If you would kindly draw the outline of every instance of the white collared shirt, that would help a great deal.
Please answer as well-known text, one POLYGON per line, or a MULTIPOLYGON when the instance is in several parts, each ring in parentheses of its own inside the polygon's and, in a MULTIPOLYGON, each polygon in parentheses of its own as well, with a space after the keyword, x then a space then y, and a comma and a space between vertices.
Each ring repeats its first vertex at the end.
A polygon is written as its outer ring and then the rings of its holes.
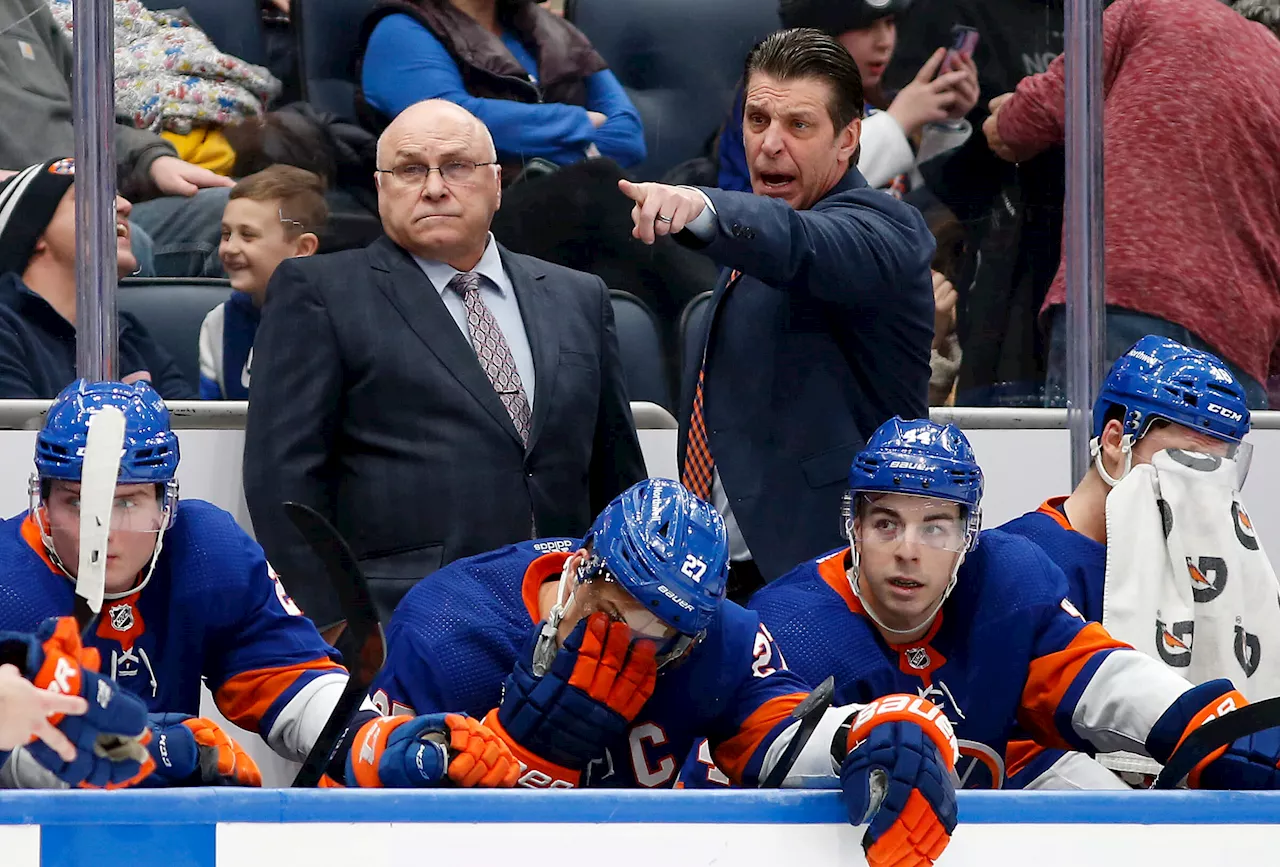
MULTIPOLYGON (((502 264, 497 244, 490 232, 484 253, 472 272, 481 276, 479 293, 482 300, 490 310, 508 345, 523 386, 530 409, 534 406, 535 374, 531 348, 513 285, 502 264)), ((465 302, 459 294, 447 288, 451 280, 460 272, 450 265, 437 261, 424 259, 415 255, 414 260, 440 295, 445 305, 467 342, 474 348, 468 326, 465 302)))

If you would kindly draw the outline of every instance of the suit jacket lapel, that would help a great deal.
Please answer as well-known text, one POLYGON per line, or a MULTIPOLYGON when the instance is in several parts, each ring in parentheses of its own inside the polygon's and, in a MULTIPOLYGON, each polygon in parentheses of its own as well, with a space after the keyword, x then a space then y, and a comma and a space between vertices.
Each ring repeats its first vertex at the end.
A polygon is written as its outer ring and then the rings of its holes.
POLYGON ((387 239, 381 238, 370 247, 371 264, 377 275, 375 283, 421 341, 480 403, 490 415, 518 441, 519 437, 510 416, 483 369, 474 351, 458 327, 437 291, 411 257, 387 239))
POLYGON ((551 405, 558 366, 560 342, 552 290, 545 281, 545 273, 536 267, 536 260, 515 256, 499 244, 503 265, 512 282, 534 360, 536 384, 528 450, 532 452, 551 405))

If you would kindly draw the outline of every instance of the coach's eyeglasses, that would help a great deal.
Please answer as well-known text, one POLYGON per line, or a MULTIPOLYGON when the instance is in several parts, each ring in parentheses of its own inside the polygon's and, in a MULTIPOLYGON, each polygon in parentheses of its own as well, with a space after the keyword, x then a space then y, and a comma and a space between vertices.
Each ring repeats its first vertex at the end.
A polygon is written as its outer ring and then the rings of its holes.
POLYGON ((407 187, 414 186, 419 187, 423 185, 431 172, 438 171, 443 181, 449 185, 466 185, 474 182, 476 170, 483 166, 497 165, 497 161, 481 162, 454 160, 437 167, 416 163, 409 163, 395 166, 391 169, 375 169, 379 173, 390 174, 396 182, 407 187))

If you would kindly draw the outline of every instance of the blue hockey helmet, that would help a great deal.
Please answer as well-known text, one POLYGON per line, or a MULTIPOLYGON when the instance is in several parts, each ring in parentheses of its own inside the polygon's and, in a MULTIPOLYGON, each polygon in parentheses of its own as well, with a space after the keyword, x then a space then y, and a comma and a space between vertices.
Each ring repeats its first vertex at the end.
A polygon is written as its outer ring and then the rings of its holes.
POLYGON ((1249 432, 1251 418, 1244 389, 1221 359, 1207 352, 1190 348, 1166 337, 1147 335, 1135 343, 1111 368, 1100 390, 1093 409, 1093 438, 1100 438, 1109 413, 1122 409, 1123 432, 1135 441, 1145 435, 1153 421, 1160 418, 1221 439, 1238 442, 1249 432))
POLYGON ((114 406, 123 412, 126 424, 119 474, 120 484, 169 483, 176 478, 179 456, 178 439, 170 428, 169 413, 161 398, 146 381, 128 385, 118 382, 91 382, 81 379, 66 387, 53 402, 36 440, 35 462, 37 478, 76 481, 81 479, 90 417, 103 406, 114 406))
POLYGON ((630 487, 611 502, 598 516, 584 540, 590 547, 592 568, 602 570, 661 620, 686 636, 697 636, 707 629, 727 593, 728 538, 723 519, 713 507, 695 496, 677 482, 667 479, 648 479, 630 487))
POLYGON ((880 426, 856 456, 851 467, 843 514, 845 536, 849 536, 853 518, 855 498, 861 494, 905 494, 956 502, 964 508, 968 523, 966 534, 966 551, 976 544, 980 527, 983 475, 967 438, 954 424, 940 425, 926 419, 910 420, 894 417, 880 426))

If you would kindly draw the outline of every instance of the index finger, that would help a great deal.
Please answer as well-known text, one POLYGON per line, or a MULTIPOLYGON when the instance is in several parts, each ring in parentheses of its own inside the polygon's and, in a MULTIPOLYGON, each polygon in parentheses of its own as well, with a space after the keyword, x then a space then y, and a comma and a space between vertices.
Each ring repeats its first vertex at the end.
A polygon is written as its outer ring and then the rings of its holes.
POLYGON ((625 179, 619 179, 618 184, 620 191, 634 201, 638 203, 642 204, 647 196, 647 184, 637 184, 625 179))
POLYGON ((43 690, 42 707, 48 714, 57 713, 76 716, 84 715, 88 708, 87 701, 81 696, 55 693, 43 690))
POLYGON ((919 70, 914 81, 921 83, 927 83, 933 79, 946 53, 945 49, 939 47, 930 57, 919 70))

